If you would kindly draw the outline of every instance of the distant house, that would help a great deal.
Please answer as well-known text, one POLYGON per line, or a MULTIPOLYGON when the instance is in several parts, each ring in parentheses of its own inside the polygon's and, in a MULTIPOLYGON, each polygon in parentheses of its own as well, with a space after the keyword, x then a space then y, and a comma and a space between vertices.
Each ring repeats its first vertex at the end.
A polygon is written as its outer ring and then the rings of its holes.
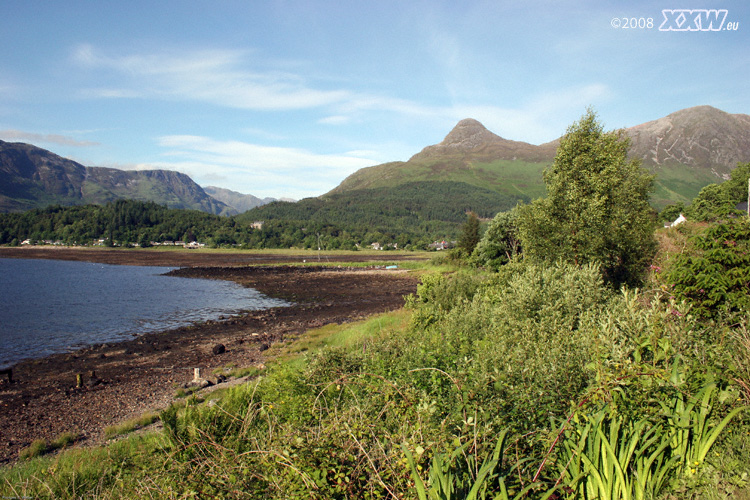
POLYGON ((258 230, 261 230, 263 226, 264 222, 265 221, 256 221, 251 224, 251 228, 258 230))
POLYGON ((669 223, 669 227, 675 227, 687 221, 686 217, 681 213, 680 213, 678 218, 670 224, 669 223))
POLYGON ((21 245, 31 245, 31 241, 30 239, 26 239, 21 242, 21 245))
POLYGON ((430 244, 429 247, 430 250, 437 250, 437 251, 449 249, 453 246, 452 242, 449 242, 445 240, 441 240, 443 241, 436 241, 430 244))
POLYGON ((379 242, 375 242, 370 245, 374 250, 382 250, 382 247, 380 243, 379 242))

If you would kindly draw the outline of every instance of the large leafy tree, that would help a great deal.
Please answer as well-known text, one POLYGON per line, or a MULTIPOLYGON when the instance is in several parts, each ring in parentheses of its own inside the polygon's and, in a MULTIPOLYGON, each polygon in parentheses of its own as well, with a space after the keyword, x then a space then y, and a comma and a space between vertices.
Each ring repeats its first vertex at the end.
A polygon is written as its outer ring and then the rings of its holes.
POLYGON ((637 285, 641 280, 656 248, 653 231, 654 227, 649 199, 654 179, 640 165, 638 161, 627 159, 628 140, 621 131, 605 132, 593 111, 589 108, 582 118, 571 126, 561 140, 553 165, 543 174, 548 195, 523 208, 519 220, 519 237, 526 256, 533 260, 563 260, 579 265, 594 263, 600 264, 604 280, 617 287, 625 284, 637 285))

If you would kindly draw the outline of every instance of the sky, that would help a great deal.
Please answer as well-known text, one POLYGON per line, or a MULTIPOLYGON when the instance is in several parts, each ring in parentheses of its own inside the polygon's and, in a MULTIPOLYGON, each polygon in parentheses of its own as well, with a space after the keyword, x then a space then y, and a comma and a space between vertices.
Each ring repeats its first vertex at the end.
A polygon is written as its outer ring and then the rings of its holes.
POLYGON ((186 173, 202 186, 211 185, 261 197, 301 199, 326 193, 358 169, 390 161, 404 161, 428 145, 439 143, 462 118, 474 118, 503 138, 539 144, 556 139, 591 106, 607 130, 637 125, 691 106, 710 105, 730 113, 750 114, 750 4, 746 0, 722 2, 707 0, 620 1, 390 0, 263 0, 55 1, 3 0, 0 13, 0 140, 30 143, 86 165, 130 169, 169 169, 186 173), (715 20, 710 27, 696 21, 702 16, 715 20), (720 10, 707 16, 698 11, 720 10))

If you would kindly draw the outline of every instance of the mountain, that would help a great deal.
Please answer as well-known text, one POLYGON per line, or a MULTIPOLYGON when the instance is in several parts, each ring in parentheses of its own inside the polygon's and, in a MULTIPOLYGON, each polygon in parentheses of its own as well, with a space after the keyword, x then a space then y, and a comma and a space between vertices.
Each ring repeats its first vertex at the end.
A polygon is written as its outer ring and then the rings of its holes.
POLYGON ((226 214, 232 211, 227 205, 212 198, 188 176, 178 172, 162 170, 126 171, 101 167, 87 167, 33 145, 0 141, 0 212, 22 211, 47 206, 51 204, 72 205, 93 203, 100 204, 124 198, 145 201, 152 201, 172 208, 193 209, 216 214, 226 214))
POLYGON ((556 149, 556 143, 550 143, 538 146, 523 142, 507 140, 489 131, 477 120, 469 118, 460 121, 439 144, 428 146, 411 158, 409 162, 439 160, 443 160, 447 157, 456 157, 472 161, 516 160, 520 159, 531 161, 547 161, 555 155, 556 149))
POLYGON ((267 204, 278 200, 268 197, 262 199, 249 194, 244 194, 231 190, 213 186, 207 186, 203 188, 205 192, 215 199, 224 203, 233 209, 238 213, 242 213, 253 208, 267 204))
POLYGON ((467 119, 460 121, 440 144, 427 147, 406 162, 394 162, 362 169, 349 176, 338 187, 321 197, 304 199, 294 204, 273 203, 248 211, 242 218, 261 220, 293 220, 353 227, 361 225, 386 233, 397 228, 402 231, 408 228, 429 227, 455 235, 458 225, 466 220, 466 212, 475 212, 479 217, 490 218, 500 211, 509 210, 520 201, 530 202, 531 196, 524 189, 547 164, 539 161, 554 154, 555 146, 535 146, 525 143, 506 140, 492 133, 476 120, 467 119), (515 168, 517 164, 531 166, 532 176, 523 169, 515 168), (506 165, 512 165, 514 171, 502 168, 506 165), (496 189, 503 185, 507 189, 496 189))
POLYGON ((631 140, 630 156, 641 159, 644 166, 656 174, 656 191, 653 196, 654 204, 677 201, 690 202, 705 185, 726 180, 738 163, 750 162, 750 116, 743 114, 730 114, 710 106, 698 106, 681 110, 662 118, 625 129, 631 140))
MULTIPOLYGON (((542 177, 543 170, 553 162, 560 139, 539 146, 505 139, 489 131, 478 121, 471 119, 460 120, 440 144, 428 146, 405 162, 392 162, 361 169, 348 177, 328 194, 338 194, 365 189, 392 187, 415 181, 461 182, 474 186, 492 190, 505 196, 522 199, 542 196, 546 193, 542 177)), ((699 106, 678 111, 660 119, 625 129, 625 133, 631 140, 630 157, 640 159, 645 167, 656 174, 656 187, 651 203, 657 208, 675 202, 690 202, 704 186, 726 179, 737 163, 750 161, 750 116, 742 114, 730 114, 709 106, 699 106)))
POLYGON ((464 119, 459 122, 439 144, 428 146, 405 162, 392 162, 361 169, 348 177, 328 194, 340 194, 345 192, 366 189, 393 187, 407 182, 426 181, 457 182, 483 189, 489 189, 509 198, 517 200, 526 200, 544 195, 544 187, 541 181, 542 171, 552 162, 557 146, 556 141, 538 146, 523 142, 507 140, 489 131, 475 119, 464 119))

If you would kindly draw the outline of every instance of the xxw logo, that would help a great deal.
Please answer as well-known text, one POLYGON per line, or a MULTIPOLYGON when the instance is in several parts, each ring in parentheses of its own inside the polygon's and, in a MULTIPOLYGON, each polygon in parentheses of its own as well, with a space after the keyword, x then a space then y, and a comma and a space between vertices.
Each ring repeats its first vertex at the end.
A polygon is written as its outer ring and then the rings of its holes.
POLYGON ((664 19, 659 28, 660 31, 718 31, 722 29, 728 13, 727 9, 715 10, 704 10, 667 9, 662 11, 664 19))

